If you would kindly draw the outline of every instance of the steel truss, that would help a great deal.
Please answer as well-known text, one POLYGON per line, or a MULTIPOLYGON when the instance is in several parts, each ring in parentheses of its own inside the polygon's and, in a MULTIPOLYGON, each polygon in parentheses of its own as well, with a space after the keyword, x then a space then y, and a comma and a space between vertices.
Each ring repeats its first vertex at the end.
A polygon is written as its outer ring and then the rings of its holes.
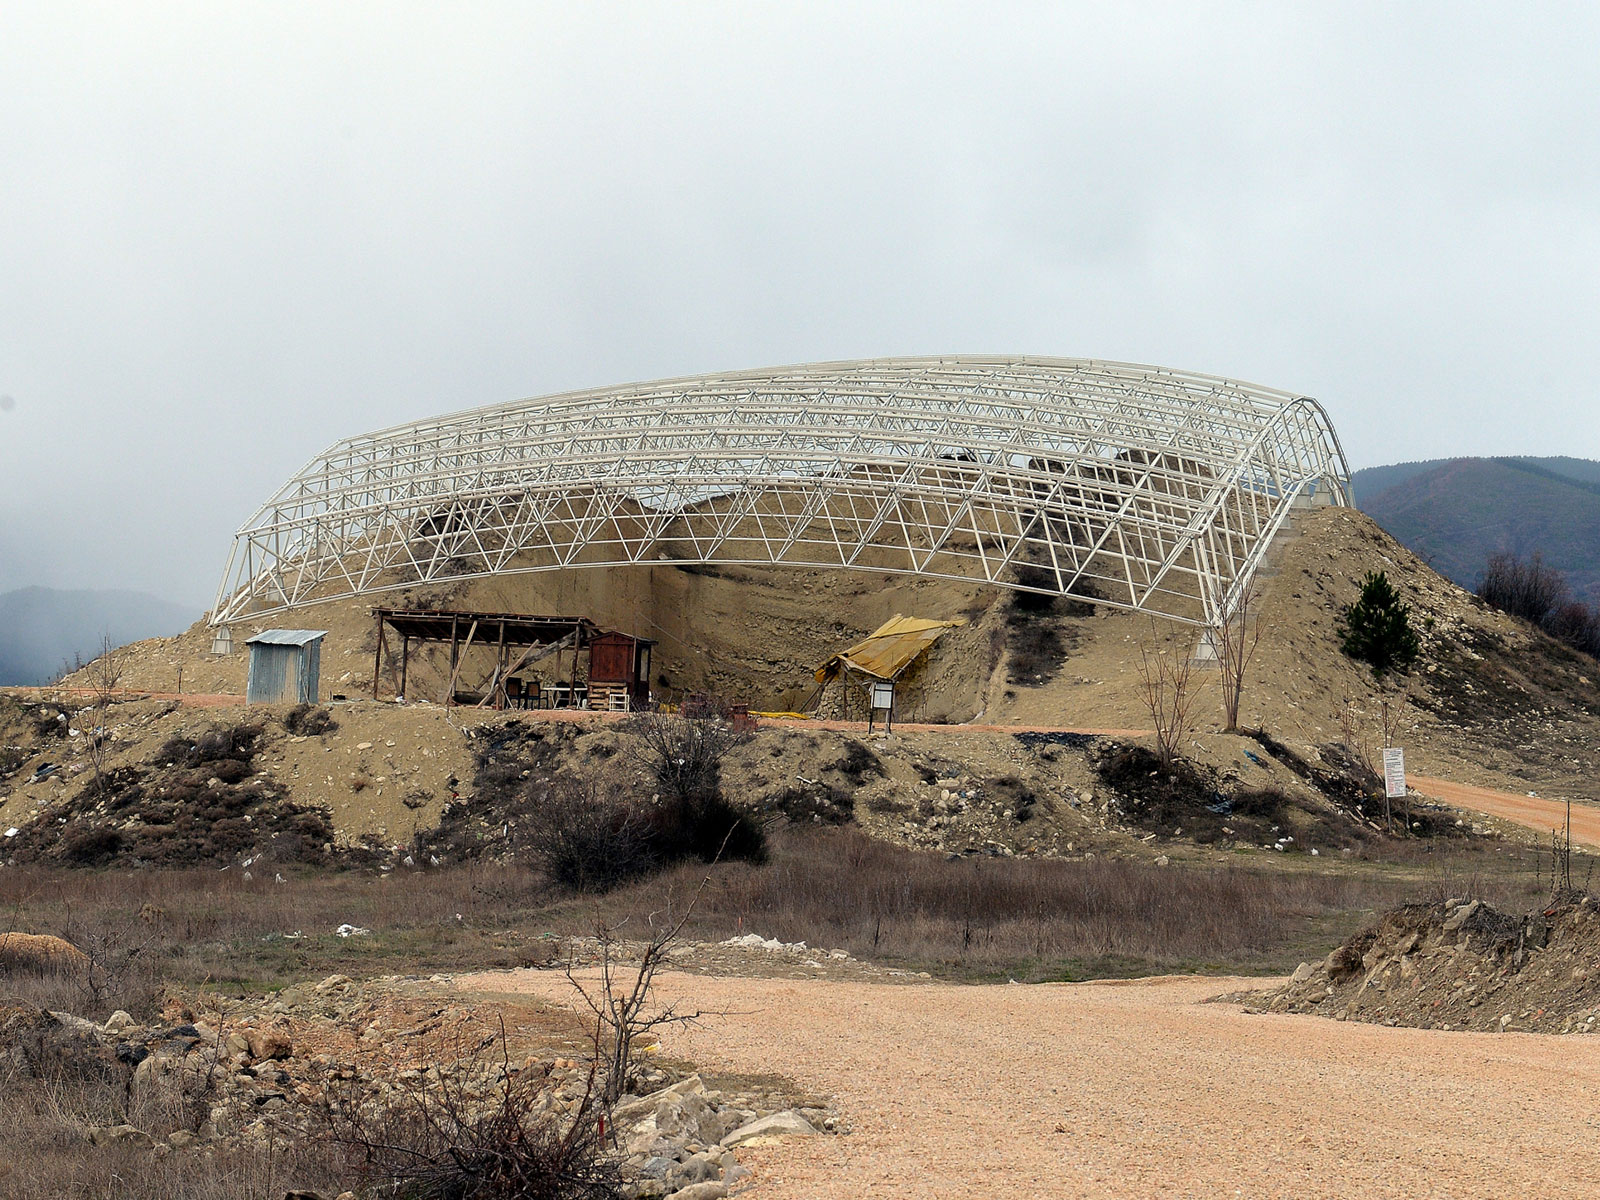
POLYGON ((635 384, 515 402, 426 420, 338 442, 296 474, 238 530, 211 623, 270 615, 302 605, 441 581, 512 573, 661 563, 770 565, 903 572, 1053 594, 1094 594, 1107 604, 1209 626, 1226 614, 1296 505, 1348 502, 1348 468, 1331 423, 1315 400, 1263 387, 1164 368, 1091 360, 960 357, 826 363, 635 384))

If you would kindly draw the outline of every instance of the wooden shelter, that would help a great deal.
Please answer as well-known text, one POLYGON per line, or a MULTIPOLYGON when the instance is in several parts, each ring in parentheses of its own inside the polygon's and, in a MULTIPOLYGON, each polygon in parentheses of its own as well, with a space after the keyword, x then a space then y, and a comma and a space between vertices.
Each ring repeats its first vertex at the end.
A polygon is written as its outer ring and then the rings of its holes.
POLYGON ((649 702, 649 676, 651 653, 655 641, 609 630, 594 638, 590 645, 590 656, 588 701, 590 707, 613 710, 634 710, 646 707, 649 702))
POLYGON ((400 636, 397 695, 406 697, 412 643, 425 642, 449 644, 448 681, 441 701, 505 707, 587 707, 616 710, 638 709, 648 705, 652 640, 603 629, 585 617, 437 610, 378 609, 374 610, 378 633, 373 676, 373 696, 379 696, 385 654, 395 656, 387 638, 390 631, 400 636), (560 681, 530 692, 517 673, 533 663, 554 656, 560 681), (493 650, 493 665, 488 675, 467 683, 462 672, 469 652, 474 648, 493 650), (580 660, 587 654, 587 685, 580 683, 580 660))
MULTIPOLYGON (((448 682, 442 702, 455 703, 462 699, 502 707, 522 700, 520 687, 508 689, 507 682, 530 660, 552 651, 568 662, 566 678, 576 684, 578 656, 603 631, 586 617, 555 616, 440 610, 378 609, 373 610, 378 628, 373 680, 373 696, 378 698, 384 653, 394 654, 387 644, 387 631, 392 629, 400 638, 398 696, 406 696, 410 652, 413 641, 449 644, 448 682), (460 687, 465 656, 474 647, 494 649, 494 666, 489 676, 462 696, 460 687)), ((569 690, 556 706, 567 707, 576 697, 576 689, 569 690)))

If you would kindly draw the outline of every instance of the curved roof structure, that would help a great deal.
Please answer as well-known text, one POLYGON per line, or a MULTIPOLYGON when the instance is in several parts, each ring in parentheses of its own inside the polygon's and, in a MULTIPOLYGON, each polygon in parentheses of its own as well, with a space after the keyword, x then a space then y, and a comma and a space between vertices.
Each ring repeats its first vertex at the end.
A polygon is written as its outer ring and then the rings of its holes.
POLYGON ((1207 625, 1225 613, 1297 503, 1348 503, 1348 469, 1332 426, 1316 401, 1293 393, 1181 371, 1094 360, 961 356, 824 363, 625 385, 508 403, 430 419, 339 441, 292 478, 240 528, 211 619, 218 624, 322 601, 441 581, 505 573, 662 563, 746 564, 906 572, 1058 595, 1090 595, 1107 604, 1207 625))

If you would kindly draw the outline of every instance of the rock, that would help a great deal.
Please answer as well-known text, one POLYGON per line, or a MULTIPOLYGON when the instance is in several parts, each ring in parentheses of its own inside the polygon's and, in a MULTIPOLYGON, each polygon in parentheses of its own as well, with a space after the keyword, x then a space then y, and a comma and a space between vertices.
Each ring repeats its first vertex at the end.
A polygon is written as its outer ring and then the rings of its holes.
POLYGON ((815 1135, 817 1130, 798 1113, 792 1110, 787 1110, 753 1121, 734 1130, 722 1139, 721 1145, 730 1148, 760 1139, 815 1135))
POLYGON ((89 1129, 90 1142, 95 1145, 130 1144, 151 1147, 155 1144, 154 1139, 147 1133, 130 1124, 116 1125, 89 1129))
POLYGON ((673 1168, 677 1165, 676 1160, 662 1155, 657 1155, 648 1158, 637 1168, 637 1172, 641 1177, 651 1179, 664 1179, 673 1168))
POLYGON ((1156 857, 1155 864, 1160 867, 1165 867, 1170 865, 1170 857, 1164 854, 1163 854, 1156 857))
POLYGON ((290 1058, 292 1051, 292 1044, 286 1033, 277 1029, 252 1029, 245 1032, 245 1038, 250 1056, 257 1061, 261 1061, 290 1058))
POLYGON ((197 1143, 198 1139, 194 1133, 182 1129, 171 1132, 167 1138, 167 1143, 176 1149, 182 1149, 192 1146, 197 1143))
POLYGON ((691 1092, 683 1095, 668 1096, 660 1102, 655 1113, 655 1125, 660 1134, 670 1139, 696 1140, 700 1135, 701 1125, 713 1114, 702 1094, 691 1092))
POLYGON ((677 1083, 644 1096, 619 1103, 613 1110, 613 1120, 620 1124, 639 1119, 655 1110, 662 1101, 670 1097, 705 1092, 705 1086, 699 1075, 689 1075, 677 1083))
POLYGON ((1308 981, 1315 973, 1315 967, 1311 964, 1303 961, 1296 969, 1291 977, 1294 984, 1302 984, 1308 981))
POLYGON ((233 1032, 228 1035, 223 1044, 224 1049, 230 1054, 236 1056, 241 1056, 249 1053, 249 1043, 243 1035, 237 1032, 233 1032))
POLYGON ((721 1180, 723 1169, 719 1155, 715 1156, 708 1152, 702 1152, 693 1155, 670 1170, 667 1178, 670 1183, 680 1189, 692 1184, 721 1180))
POLYGON ((728 1195, 727 1185, 717 1181, 709 1181, 690 1185, 670 1194, 666 1200, 724 1200, 728 1195))

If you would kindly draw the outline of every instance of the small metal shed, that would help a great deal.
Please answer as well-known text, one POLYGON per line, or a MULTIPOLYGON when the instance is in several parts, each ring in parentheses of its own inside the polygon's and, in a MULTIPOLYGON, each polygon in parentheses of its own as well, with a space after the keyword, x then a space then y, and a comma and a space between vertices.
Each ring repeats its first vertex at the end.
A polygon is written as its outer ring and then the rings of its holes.
POLYGON ((316 703, 318 699, 320 666, 320 643, 327 631, 274 629, 264 631, 246 640, 250 652, 246 696, 247 703, 316 703))

